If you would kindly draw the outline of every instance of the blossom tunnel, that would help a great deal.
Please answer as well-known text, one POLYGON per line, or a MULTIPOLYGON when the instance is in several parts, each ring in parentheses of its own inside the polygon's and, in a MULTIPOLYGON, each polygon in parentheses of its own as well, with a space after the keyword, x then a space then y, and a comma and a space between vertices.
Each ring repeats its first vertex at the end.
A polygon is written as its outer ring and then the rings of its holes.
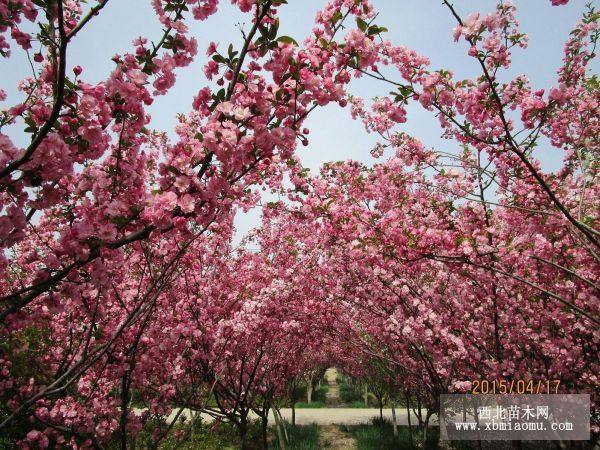
MULTIPOLYGON (((455 22, 454 37, 479 72, 470 79, 457 79, 451 70, 433 68, 425 55, 387 40, 374 4, 365 0, 332 0, 318 13, 311 36, 300 42, 280 32, 279 14, 286 0, 231 0, 248 19, 240 46, 209 45, 204 72, 209 81, 190 95, 191 112, 179 115, 174 139, 152 128, 150 105, 173 88, 177 75, 197 57, 197 44, 189 29, 192 22, 209 20, 218 7, 218 0, 152 0, 162 31, 158 36, 139 37, 130 49, 113 58, 114 68, 99 83, 86 79, 86 69, 71 63, 70 48, 112 1, 0 0, 0 52, 6 62, 18 51, 31 56, 32 75, 18 83, 22 100, 0 111, 0 442, 25 448, 167 448, 165 442, 185 443, 194 427, 180 428, 182 414, 202 412, 234 425, 243 448, 250 448, 249 416, 262 419, 261 445, 267 448, 268 413, 298 402, 298 387, 319 379, 326 368, 335 367, 395 402, 422 405, 426 412, 417 423, 424 431, 439 411, 440 394, 470 392, 473 380, 561 380, 557 392, 590 392, 594 408, 598 400, 600 331, 598 198, 598 79, 592 72, 600 14, 590 5, 567 40, 554 88, 535 88, 525 75, 510 76, 511 55, 527 47, 527 36, 519 29, 516 6, 501 1, 492 12, 463 18, 449 1, 443 4, 455 22), (318 174, 305 170, 296 145, 309 145, 309 117, 314 110, 337 104, 379 139, 370 164, 348 159, 324 164, 318 174), (429 147, 403 130, 410 107, 434 116, 455 153, 429 147), (235 215, 260 206, 261 222, 238 244, 235 239, 235 215), (371 100, 352 95, 352 80, 368 76, 389 93, 371 100), (561 154, 561 170, 546 172, 532 150, 544 145, 561 154), (274 202, 260 197, 263 189, 278 197, 274 202)), ((592 419, 592 435, 598 434, 597 416, 592 419)))

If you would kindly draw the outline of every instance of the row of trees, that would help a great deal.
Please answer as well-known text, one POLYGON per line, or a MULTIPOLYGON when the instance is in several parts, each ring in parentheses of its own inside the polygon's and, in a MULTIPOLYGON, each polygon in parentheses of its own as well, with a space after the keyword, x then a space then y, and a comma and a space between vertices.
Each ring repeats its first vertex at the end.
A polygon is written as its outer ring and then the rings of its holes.
MULTIPOLYGON (((451 4, 444 2, 457 21, 455 40, 465 39, 469 46, 468 54, 478 62, 482 73, 472 80, 454 80, 451 70, 429 70, 427 59, 406 48, 367 38, 356 29, 334 47, 339 62, 348 59, 355 70, 395 89, 388 97, 376 98, 369 107, 361 98, 351 98, 353 116, 363 120, 367 131, 378 133, 382 141, 372 152, 383 160, 369 167, 351 160, 326 164, 317 176, 296 175, 290 197, 297 202, 294 206, 280 204, 276 222, 298 246, 298 252, 318 252, 329 276, 328 297, 343 306, 346 315, 341 340, 364 353, 363 376, 379 373, 379 381, 399 393, 410 392, 426 404, 425 430, 431 414, 438 411, 440 393, 470 390, 473 380, 561 380, 561 391, 598 393, 599 288, 598 283, 598 95, 597 80, 586 68, 593 57, 598 36, 598 14, 591 6, 564 47, 564 65, 558 70, 558 85, 547 92, 533 87, 524 75, 509 80, 503 71, 510 67, 511 50, 526 46, 526 37, 518 28, 513 4, 501 2, 494 13, 462 19, 451 4), (406 119, 406 105, 416 101, 437 116, 446 137, 456 142, 462 151, 455 153, 426 148, 419 140, 402 132, 401 125, 406 119), (563 153, 563 166, 557 173, 544 173, 532 150, 537 148, 563 153)), ((375 25, 358 23, 360 29, 368 35, 375 25)))
POLYGON ((264 447, 268 412, 295 401, 298 383, 319 378, 324 367, 334 364, 358 377, 368 372, 390 391, 425 408, 418 422, 425 431, 442 393, 469 390, 472 379, 559 380, 564 391, 598 391, 599 304, 598 299, 598 87, 588 68, 598 37, 598 15, 591 6, 566 43, 557 86, 547 92, 534 88, 524 76, 505 80, 512 50, 527 46, 510 3, 501 2, 493 13, 463 20, 448 2, 446 6, 456 19, 455 39, 467 41, 468 57, 476 59, 482 73, 470 80, 455 80, 450 70, 432 70, 426 57, 386 41, 372 4, 364 0, 334 0, 317 15, 313 36, 300 44, 279 32, 278 12, 286 0, 233 1, 251 20, 240 47, 210 45, 205 73, 218 87, 198 89, 190 114, 180 116, 175 143, 150 127, 147 107, 175 84, 176 72, 196 58, 197 46, 185 23, 206 19, 217 10, 217 0, 158 0, 151 2, 164 29, 161 37, 136 39, 132 50, 114 58, 115 68, 102 83, 85 82, 85 69, 70 66, 69 47, 110 1, 0 0, 0 49, 4 58, 20 48, 32 56, 32 76, 20 83, 24 101, 0 113, 0 399, 0 434, 26 448, 134 448, 138 435, 150 436, 142 445, 156 449, 172 432, 185 409, 208 412, 218 420, 234 423, 246 447, 249 413, 262 417, 264 447), (351 161, 330 163, 312 177, 295 154, 296 143, 308 144, 305 120, 314 109, 336 101, 344 107, 349 99, 352 114, 382 139, 372 153, 380 160, 370 167, 351 161), (401 131, 408 103, 417 103, 438 117, 445 135, 459 145, 460 153, 429 149, 401 131), (288 200, 265 205, 261 226, 247 237, 248 248, 231 245, 235 212, 258 205, 260 186, 282 193, 288 200), (394 91, 370 104, 345 92, 353 76, 370 76, 394 91), (564 153, 564 165, 558 173, 546 174, 532 153, 537 146, 564 153), (30 136, 26 148, 18 148, 5 132, 21 129, 30 136))

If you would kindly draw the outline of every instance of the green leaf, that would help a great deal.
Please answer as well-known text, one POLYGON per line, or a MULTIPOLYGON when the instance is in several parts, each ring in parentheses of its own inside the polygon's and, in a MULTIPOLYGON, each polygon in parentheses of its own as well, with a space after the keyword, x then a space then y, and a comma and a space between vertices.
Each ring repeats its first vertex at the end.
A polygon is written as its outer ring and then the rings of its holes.
POLYGON ((384 27, 380 27, 376 25, 373 25, 369 27, 367 34, 370 35, 375 35, 379 34, 383 32, 387 32, 389 30, 388 29, 384 27))
POLYGON ((117 216, 112 217, 111 221, 118 226, 121 227, 125 226, 129 221, 129 218, 121 215, 117 216))
POLYGON ((27 126, 24 132, 33 133, 37 132, 38 128, 37 124, 35 122, 31 116, 28 116, 24 118, 24 122, 25 122, 27 126))
POLYGON ((331 18, 331 23, 334 24, 336 23, 344 17, 340 11, 336 11, 331 18))
POLYGON ((296 40, 289 36, 279 36, 281 37, 277 38, 277 42, 294 45, 294 46, 298 46, 298 44, 296 40))
POLYGON ((366 22, 362 19, 361 18, 357 18, 356 21, 358 27, 361 31, 366 32, 368 26, 366 22))
POLYGON ((79 87, 67 78, 65 78, 65 84, 69 89, 73 90, 77 90, 78 88, 79 87))
POLYGON ((227 61, 222 55, 218 54, 217 54, 212 57, 212 58, 215 62, 219 63, 223 63, 226 64, 227 62, 227 61))
POLYGON ((271 40, 273 40, 276 38, 279 27, 279 20, 277 19, 274 24, 270 27, 268 34, 268 38, 271 40))

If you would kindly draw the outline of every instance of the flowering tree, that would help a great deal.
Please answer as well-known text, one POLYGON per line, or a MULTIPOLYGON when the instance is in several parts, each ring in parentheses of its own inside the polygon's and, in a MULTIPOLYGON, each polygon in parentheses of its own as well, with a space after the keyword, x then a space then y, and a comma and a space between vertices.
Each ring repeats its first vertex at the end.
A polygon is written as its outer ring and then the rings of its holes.
POLYGON ((145 351, 144 342, 158 311, 164 310, 165 291, 172 288, 188 265, 187 251, 197 255, 208 239, 225 243, 230 236, 232 215, 238 205, 250 206, 257 196, 248 188, 255 183, 279 183, 298 139, 305 141, 302 123, 315 106, 344 99, 343 88, 332 89, 337 73, 322 66, 313 49, 300 50, 293 39, 278 34, 277 10, 285 1, 237 2, 240 9, 251 16, 253 26, 244 33, 242 46, 221 52, 211 43, 205 74, 216 81, 218 89, 202 88, 192 100, 193 111, 179 119, 176 143, 170 143, 162 133, 149 131, 150 117, 146 110, 156 96, 166 94, 175 82, 175 69, 187 66, 197 54, 196 41, 187 34, 187 15, 203 21, 216 11, 217 1, 154 1, 153 6, 165 32, 156 41, 137 38, 132 52, 113 57, 115 68, 104 82, 93 85, 85 82, 83 69, 76 65, 68 76, 69 46, 85 26, 109 4, 105 0, 86 7, 78 2, 5 2, 1 4, 3 57, 10 57, 11 48, 5 32, 26 52, 39 43, 41 50, 35 53, 32 76, 19 84, 26 100, 2 112, 2 129, 27 124, 23 132, 31 136, 29 146, 19 149, 6 134, 1 134, 2 157, 0 170, 2 295, 0 310, 3 338, 3 395, 10 409, 0 426, 5 429, 37 407, 34 417, 47 432, 33 431, 27 434, 28 441, 47 446, 49 438, 62 443, 56 433, 72 433, 70 443, 93 444, 111 436, 120 421, 123 447, 131 416, 127 400, 135 375, 136 357, 145 351), (104 415, 89 412, 97 421, 83 420, 83 428, 72 427, 79 417, 75 406, 62 398, 80 384, 85 401, 90 401, 85 387, 89 380, 106 395, 115 386, 101 377, 109 370, 123 375, 120 399, 111 397, 104 415), (14 363, 38 356, 42 359, 29 370, 14 363), (33 21, 40 31, 33 36, 26 33, 22 20, 33 21), (35 352, 19 343, 31 338, 36 341, 35 352), (117 407, 122 410, 119 421, 111 416, 117 407), (126 264, 133 272, 122 271, 126 264), (100 373, 91 369, 100 364, 100 373))
MULTIPOLYGON (((396 89, 390 96, 376 98, 369 110, 360 98, 351 98, 353 116, 362 119, 368 131, 379 133, 383 142, 373 150, 376 158, 391 150, 391 158, 370 168, 351 161, 327 164, 316 178, 297 171, 290 197, 299 204, 290 219, 299 220, 293 230, 310 226, 311 232, 288 231, 310 248, 321 247, 332 278, 327 292, 343 305, 354 333, 344 338, 363 352, 386 362, 407 391, 418 392, 430 411, 436 409, 440 393, 467 390, 474 379, 562 380, 562 389, 578 392, 597 392, 598 293, 596 143, 598 92, 595 78, 586 70, 597 40, 597 13, 590 8, 565 45, 564 65, 558 71, 558 84, 545 98, 544 91, 532 88, 524 76, 502 82, 504 69, 510 65, 510 54, 514 47, 526 47, 526 37, 518 29, 513 5, 502 2, 495 12, 484 17, 474 14, 464 22, 449 3, 445 3, 458 22, 454 37, 469 42, 469 56, 478 60, 483 74, 476 79, 453 81, 450 70, 430 71, 427 58, 378 38, 383 29, 362 18, 341 42, 322 42, 337 63, 350 65, 355 74, 372 77, 396 89), (430 149, 398 128, 407 120, 405 105, 414 100, 438 116, 446 137, 457 141, 462 151, 448 154, 430 149), (542 144, 564 151, 564 167, 555 174, 544 173, 531 151, 542 144), (397 68, 400 81, 387 74, 397 68)), ((332 5, 331 20, 337 18, 332 5)))
POLYGON ((279 32, 278 12, 285 0, 232 0, 251 19, 239 47, 209 45, 204 73, 217 87, 200 87, 190 97, 191 112, 179 116, 174 142, 153 129, 148 107, 175 84, 177 71, 192 63, 198 47, 188 31, 189 20, 206 20, 217 10, 217 0, 155 0, 151 2, 164 31, 159 37, 135 39, 132 50, 113 58, 115 67, 100 84, 85 82, 85 69, 72 63, 69 46, 111 1, 0 0, 0 52, 5 59, 18 50, 32 58, 32 74, 18 85, 24 100, 0 112, 0 399, 0 428, 24 448, 134 446, 139 435, 154 449, 169 435, 186 408, 235 424, 245 446, 251 410, 263 419, 263 444, 269 410, 278 408, 294 383, 332 361, 358 376, 368 362, 380 375, 378 381, 403 391, 408 401, 428 409, 418 420, 425 430, 441 393, 467 390, 474 378, 561 380, 564 391, 598 391, 598 144, 598 85, 588 68, 598 37, 598 14, 591 6, 567 42, 556 85, 547 92, 534 88, 525 76, 507 78, 512 51, 527 46, 512 4, 501 1, 494 12, 462 19, 449 2, 444 3, 457 22, 454 39, 466 42, 482 73, 472 79, 456 80, 450 70, 432 70, 426 57, 384 40, 386 29, 374 23, 377 12, 367 0, 333 0, 318 13, 312 35, 301 44, 279 32), (380 160, 370 167, 349 160, 328 164, 311 177, 295 153, 296 143, 308 144, 305 120, 313 109, 333 102, 350 107, 353 116, 382 138, 372 155, 380 160), (411 101, 436 114, 445 135, 461 149, 451 154, 428 148, 401 130, 411 101), (237 211, 259 205, 258 185, 288 196, 263 208, 263 225, 248 238, 258 250, 232 248, 233 220, 237 211), (370 103, 344 92, 352 77, 370 76, 394 91, 370 103), (564 153, 563 167, 556 173, 545 173, 532 151, 544 145, 564 153), (24 149, 9 137, 24 134, 24 149))

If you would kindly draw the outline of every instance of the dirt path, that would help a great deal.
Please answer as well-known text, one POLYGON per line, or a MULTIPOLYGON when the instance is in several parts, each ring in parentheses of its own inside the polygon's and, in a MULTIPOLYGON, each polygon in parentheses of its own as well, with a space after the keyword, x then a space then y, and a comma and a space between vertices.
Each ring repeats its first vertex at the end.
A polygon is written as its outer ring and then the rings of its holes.
POLYGON ((356 450, 357 447, 354 439, 343 432, 340 429, 337 425, 326 425, 319 428, 319 443, 320 449, 335 450, 356 450))
POLYGON ((337 407, 341 405, 339 385, 338 386, 337 379, 338 373, 336 368, 328 368, 325 373, 325 378, 327 381, 329 389, 326 395, 326 405, 329 407, 337 407))

